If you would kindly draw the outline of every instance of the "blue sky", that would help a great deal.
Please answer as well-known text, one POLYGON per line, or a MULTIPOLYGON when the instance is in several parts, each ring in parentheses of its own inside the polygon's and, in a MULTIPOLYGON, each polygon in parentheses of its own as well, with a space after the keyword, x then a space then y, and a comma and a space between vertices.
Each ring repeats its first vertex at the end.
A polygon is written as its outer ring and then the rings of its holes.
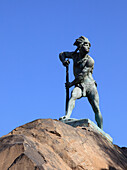
MULTIPOLYGON (((90 55, 95 61, 95 65, 93 75, 98 84, 98 90, 100 98, 100 107, 104 121, 104 131, 112 136, 115 144, 122 146, 127 146, 127 137, 126 133, 127 129, 127 108, 126 110, 127 102, 126 95, 127 97, 127 56, 126 52, 127 46, 127 9, 127 0, 117 0, 113 1, 105 0, 92 0, 88 1, 84 0, 50 0, 46 1, 42 0, 17 0, 5 0, 0 2, 0 114, 1 118, 0 129, 0 136, 5 135, 18 126, 39 118, 48 118, 57 119, 65 114, 65 89, 64 85, 65 81, 65 69, 59 60, 59 53, 62 51, 72 51, 76 49, 73 45, 76 38, 82 35, 88 37, 92 45, 90 51, 90 55)), ((88 118, 94 122, 94 114, 86 98, 81 99, 76 101, 76 106, 73 112, 72 117, 80 119, 81 118, 88 118)), ((72 71, 72 61, 70 67, 70 82, 74 79, 72 71)))

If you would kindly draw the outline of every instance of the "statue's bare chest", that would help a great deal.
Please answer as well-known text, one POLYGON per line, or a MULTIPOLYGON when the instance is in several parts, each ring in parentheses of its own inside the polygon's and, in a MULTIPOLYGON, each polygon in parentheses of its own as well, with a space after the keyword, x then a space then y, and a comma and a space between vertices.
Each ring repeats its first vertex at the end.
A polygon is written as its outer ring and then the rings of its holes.
POLYGON ((76 70, 76 68, 79 69, 83 69, 85 67, 92 67, 94 63, 90 57, 88 56, 87 56, 83 58, 78 57, 78 54, 77 56, 73 58, 73 63, 76 70))

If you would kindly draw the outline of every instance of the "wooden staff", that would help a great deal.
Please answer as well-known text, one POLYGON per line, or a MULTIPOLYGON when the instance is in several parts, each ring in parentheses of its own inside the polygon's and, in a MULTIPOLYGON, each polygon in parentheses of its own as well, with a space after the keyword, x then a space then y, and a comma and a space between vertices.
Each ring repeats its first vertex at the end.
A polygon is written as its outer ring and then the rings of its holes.
MULTIPOLYGON (((66 87, 66 115, 67 113, 68 106, 69 98, 69 89, 70 88, 66 87)), ((66 83, 69 83, 69 64, 67 64, 66 67, 66 83)), ((68 61, 67 59, 68 63, 70 63, 69 58, 68 61)))
MULTIPOLYGON (((69 66, 70 62, 68 58, 67 62, 68 64, 66 66, 66 83, 69 83, 69 66)), ((69 88, 66 87, 66 111, 65 109, 66 113, 67 114, 68 105, 69 99, 69 88)), ((77 47, 77 48, 73 53, 72 55, 76 54, 79 49, 79 47, 77 47)))

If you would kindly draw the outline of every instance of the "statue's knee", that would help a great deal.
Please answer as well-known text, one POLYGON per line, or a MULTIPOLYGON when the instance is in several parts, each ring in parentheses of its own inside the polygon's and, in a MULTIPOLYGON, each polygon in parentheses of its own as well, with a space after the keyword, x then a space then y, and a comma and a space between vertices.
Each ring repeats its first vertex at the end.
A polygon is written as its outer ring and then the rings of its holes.
POLYGON ((74 92, 73 91, 71 95, 73 99, 76 99, 77 98, 77 94, 74 92))
POLYGON ((95 113, 99 115, 100 115, 100 111, 99 107, 95 107, 95 113))
POLYGON ((82 94, 81 89, 79 88, 75 88, 72 92, 71 96, 72 94, 72 98, 76 99, 81 98, 82 94))

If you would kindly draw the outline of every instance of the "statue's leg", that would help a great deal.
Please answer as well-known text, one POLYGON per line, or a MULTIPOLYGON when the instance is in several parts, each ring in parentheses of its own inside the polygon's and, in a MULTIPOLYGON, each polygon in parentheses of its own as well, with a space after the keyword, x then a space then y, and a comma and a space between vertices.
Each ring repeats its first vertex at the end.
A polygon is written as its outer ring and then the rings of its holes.
POLYGON ((98 127, 101 127, 99 128, 103 129, 103 120, 99 107, 99 97, 96 86, 94 85, 95 86, 91 87, 87 94, 88 99, 92 107, 95 114, 95 119, 97 123, 98 127))
POLYGON ((72 92, 71 95, 71 97, 69 101, 68 106, 67 112, 65 117, 68 119, 69 118, 70 118, 72 111, 75 106, 75 100, 81 98, 82 96, 82 91, 79 87, 75 87, 72 92))

